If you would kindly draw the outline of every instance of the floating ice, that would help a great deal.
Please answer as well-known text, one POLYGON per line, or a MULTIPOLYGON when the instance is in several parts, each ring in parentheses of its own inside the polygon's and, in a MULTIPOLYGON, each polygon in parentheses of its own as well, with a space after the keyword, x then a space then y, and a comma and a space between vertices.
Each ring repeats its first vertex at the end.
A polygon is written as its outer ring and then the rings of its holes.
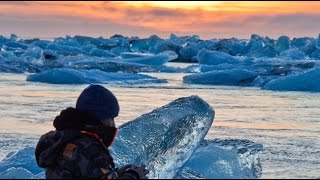
POLYGON ((237 59, 230 55, 222 52, 215 51, 211 51, 206 49, 203 49, 199 51, 197 55, 198 62, 201 64, 214 65, 225 63, 236 64, 240 62, 237 59))
POLYGON ((243 86, 249 85, 250 82, 254 80, 254 78, 258 76, 257 75, 244 69, 232 69, 230 70, 212 71, 204 73, 201 73, 190 75, 183 77, 183 81, 184 83, 193 84, 203 84, 222 85, 243 86))
POLYGON ((308 37, 303 37, 301 38, 293 38, 291 42, 291 46, 293 47, 300 48, 307 45, 308 44, 312 41, 312 39, 308 37))
POLYGON ((36 73, 41 72, 41 71, 46 69, 46 67, 41 67, 37 65, 32 64, 20 61, 12 60, 5 60, 0 62, 0 72, 13 73, 25 73, 23 72, 36 73))
POLYGON ((96 49, 98 48, 94 48, 88 53, 92 56, 103 57, 115 57, 117 56, 113 53, 106 50, 96 49))
POLYGON ((228 179, 232 178, 239 179, 246 179, 259 178, 262 174, 262 170, 258 153, 264 147, 260 144, 256 144, 251 141, 245 140, 220 140, 216 139, 214 140, 207 140, 202 142, 200 146, 192 155, 184 166, 178 177, 178 178, 189 179, 199 178, 212 179, 228 179))
POLYGON ((213 48, 217 51, 224 52, 234 56, 237 55, 243 55, 245 53, 245 49, 246 41, 235 39, 237 38, 233 38, 229 39, 223 39, 217 42, 214 47, 216 48, 213 48))
POLYGON ((250 86, 258 87, 262 87, 267 83, 272 80, 280 77, 281 76, 277 76, 271 75, 273 76, 266 76, 260 75, 254 79, 250 84, 250 86))
POLYGON ((197 57, 196 57, 197 55, 199 50, 202 49, 200 43, 191 43, 186 46, 181 48, 179 52, 180 54, 180 59, 181 61, 192 62, 197 62, 197 57))
POLYGON ((187 67, 188 71, 191 72, 196 72, 194 73, 202 72, 206 72, 220 70, 232 69, 239 68, 239 65, 229 64, 221 64, 217 65, 192 65, 187 67))
MULTIPOLYGON (((312 58, 319 60, 320 58, 320 49, 316 49, 315 52, 314 50, 310 56, 312 58)), ((319 47, 320 47, 320 46, 319 45, 319 47)))
POLYGON ((178 56, 175 52, 171 51, 165 51, 155 55, 151 56, 147 56, 132 58, 120 58, 116 60, 122 62, 134 63, 157 66, 162 65, 167 62, 170 61, 174 60, 174 59, 178 58, 178 56))
POLYGON ((285 57, 287 57, 293 60, 301 60, 305 58, 305 54, 301 51, 297 49, 291 49, 287 50, 281 53, 280 56, 285 57))
POLYGON ((123 58, 132 58, 143 57, 147 57, 154 56, 154 54, 148 53, 131 52, 123 52, 125 53, 121 53, 120 56, 123 58))
POLYGON ((47 46, 48 51, 49 50, 53 50, 56 51, 60 54, 65 55, 73 55, 82 54, 84 53, 80 48, 71 46, 63 45, 61 45, 52 43, 47 46))
POLYGON ((29 175, 28 176, 24 178, 30 178, 31 176, 42 172, 44 170, 37 166, 35 158, 35 150, 32 146, 27 148, 23 149, 16 152, 9 153, 0 163, 0 178, 5 178, 3 177, 9 178, 16 175, 19 176, 15 178, 22 178, 24 174, 25 175, 29 175))
POLYGON ((113 145, 112 144, 111 152, 115 160, 115 163, 119 166, 127 164, 139 164, 144 163, 150 171, 149 178, 174 178, 191 155, 198 146, 205 136, 210 128, 214 117, 214 111, 207 103, 197 96, 192 96, 184 98, 180 98, 163 107, 157 109, 119 127, 119 132, 113 145))
POLYGON ((302 72, 304 73, 293 74, 283 77, 272 80, 263 86, 263 89, 273 90, 277 90, 298 91, 307 91, 320 92, 320 68, 315 68, 313 69, 308 71, 302 72))
POLYGON ((156 53, 160 53, 164 51, 171 50, 169 51, 180 52, 178 51, 182 48, 178 44, 173 41, 169 39, 169 40, 160 41, 156 43, 154 47, 154 51, 152 52, 156 53))
POLYGON ((290 38, 287 36, 280 36, 277 41, 276 46, 276 48, 277 52, 281 53, 282 52, 288 50, 290 46, 290 38))
POLYGON ((28 81, 40 82, 56 84, 79 84, 102 83, 156 83, 163 83, 167 81, 162 80, 149 76, 140 74, 124 73, 111 73, 105 72, 98 70, 79 70, 64 68, 55 69, 48 71, 35 74, 28 75, 27 80, 28 81))
POLYGON ((4 46, 7 47, 12 48, 16 48, 23 49, 24 50, 28 48, 28 46, 22 43, 16 42, 11 42, 13 41, 5 43, 4 42, 4 46))

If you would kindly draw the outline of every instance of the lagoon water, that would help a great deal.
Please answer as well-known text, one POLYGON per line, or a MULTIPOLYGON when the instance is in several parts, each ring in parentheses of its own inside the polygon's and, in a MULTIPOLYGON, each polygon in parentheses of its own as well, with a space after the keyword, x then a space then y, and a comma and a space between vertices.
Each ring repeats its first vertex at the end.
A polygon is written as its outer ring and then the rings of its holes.
MULTIPOLYGON (((178 73, 146 73, 149 75, 168 80, 167 84, 129 85, 113 85, 103 84, 117 96, 121 107, 120 114, 115 121, 118 126, 154 109, 165 105, 178 98, 193 95, 198 95, 210 104, 216 110, 215 121, 205 139, 246 139, 263 144, 264 150, 259 153, 263 170, 262 178, 320 178, 320 118, 320 93, 296 92, 282 92, 262 90, 255 88, 224 86, 214 86, 192 85, 183 84, 182 79, 186 74, 178 73)), ((20 74, 0 73, 0 160, 8 153, 30 146, 35 146, 41 134, 53 130, 52 123, 55 116, 59 114, 61 110, 69 106, 74 106, 78 96, 87 85, 58 85, 30 82, 26 81, 27 74, 20 74)), ((168 63, 168 65, 177 66, 183 66, 183 64, 168 63)))

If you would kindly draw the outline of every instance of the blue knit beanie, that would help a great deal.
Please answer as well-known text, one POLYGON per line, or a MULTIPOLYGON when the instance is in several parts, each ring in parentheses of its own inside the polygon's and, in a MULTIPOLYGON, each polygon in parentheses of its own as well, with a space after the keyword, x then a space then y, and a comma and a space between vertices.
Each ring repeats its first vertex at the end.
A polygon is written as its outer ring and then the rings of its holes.
POLYGON ((104 87, 100 85, 94 85, 92 84, 83 90, 83 91, 78 98, 76 105, 76 109, 89 112, 92 115, 98 120, 103 121, 101 120, 112 119, 118 116, 119 112, 119 105, 117 99, 113 94, 113 93, 104 87))

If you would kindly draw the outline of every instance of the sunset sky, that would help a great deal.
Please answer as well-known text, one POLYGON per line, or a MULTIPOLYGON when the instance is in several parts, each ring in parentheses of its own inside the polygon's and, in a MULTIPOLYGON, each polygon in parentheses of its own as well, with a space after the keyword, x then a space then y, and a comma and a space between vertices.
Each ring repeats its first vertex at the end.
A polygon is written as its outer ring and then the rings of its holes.
POLYGON ((115 34, 122 34, 128 36, 150 37, 153 33, 163 38, 168 38, 171 33, 178 35, 198 35, 203 39, 236 37, 241 38, 250 38, 250 35, 254 33, 275 38, 285 34, 291 37, 317 37, 320 32, 320 2, 299 2, 295 1, 271 2, 247 2, 217 1, 207 2, 183 1, 171 2, 160 1, 154 2, 150 1, 128 2, 124 1, 72 2, 43 2, 32 1, 24 2, 0 1, 0 35, 9 36, 12 32, 23 38, 35 37, 46 38, 70 35, 84 35, 96 37, 102 36, 109 37, 115 34))

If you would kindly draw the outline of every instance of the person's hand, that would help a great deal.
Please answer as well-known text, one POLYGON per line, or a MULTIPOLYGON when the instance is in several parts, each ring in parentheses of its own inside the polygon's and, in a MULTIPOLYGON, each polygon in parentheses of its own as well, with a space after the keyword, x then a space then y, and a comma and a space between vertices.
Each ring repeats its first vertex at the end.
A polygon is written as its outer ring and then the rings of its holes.
POLYGON ((126 171, 132 166, 132 164, 128 164, 122 167, 117 170, 117 173, 119 177, 123 176, 126 171))
POLYGON ((138 166, 133 165, 127 170, 130 171, 134 171, 139 177, 139 179, 148 179, 148 177, 146 176, 149 172, 150 171, 146 169, 146 165, 142 164, 144 165, 138 166))

